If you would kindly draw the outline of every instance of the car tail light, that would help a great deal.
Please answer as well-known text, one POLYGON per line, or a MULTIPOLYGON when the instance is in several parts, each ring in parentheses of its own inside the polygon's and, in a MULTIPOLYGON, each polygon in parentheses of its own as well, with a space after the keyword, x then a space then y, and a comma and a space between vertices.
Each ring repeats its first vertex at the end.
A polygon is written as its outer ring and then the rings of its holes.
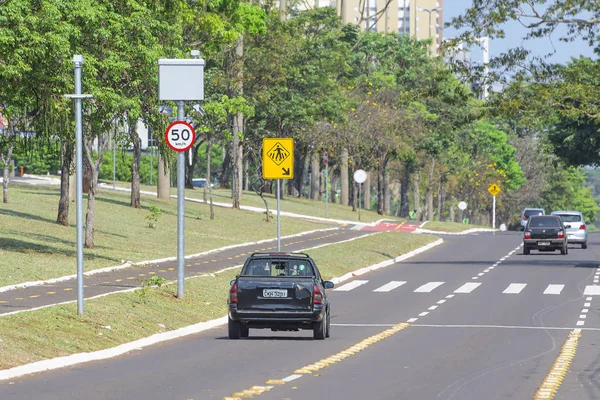
POLYGON ((238 302, 237 293, 237 283, 234 283, 231 287, 229 297, 230 303, 236 303, 238 302))
POLYGON ((524 238, 526 239, 530 239, 531 237, 531 232, 525 232, 524 234, 524 238))
POLYGON ((563 231, 559 231, 557 235, 558 238, 564 238, 564 233, 563 231))
POLYGON ((586 225, 585 224, 581 224, 583 225, 580 225, 579 229, 581 230, 585 230, 586 229, 586 225))
POLYGON ((317 285, 314 285, 313 290, 313 303, 314 305, 318 304, 322 304, 322 293, 317 285))
POLYGON ((527 216, 523 216, 523 220, 526 221, 527 220, 527 216))

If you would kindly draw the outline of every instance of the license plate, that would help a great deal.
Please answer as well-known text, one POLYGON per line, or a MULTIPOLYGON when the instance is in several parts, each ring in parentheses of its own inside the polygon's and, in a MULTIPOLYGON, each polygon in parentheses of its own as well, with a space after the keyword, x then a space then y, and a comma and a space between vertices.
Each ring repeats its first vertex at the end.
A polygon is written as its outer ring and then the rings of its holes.
POLYGON ((283 298, 287 297, 287 289, 263 289, 263 297, 268 298, 283 298))
POLYGON ((541 246, 549 246, 550 244, 550 242, 538 242, 538 245, 541 246))
POLYGON ((568 239, 576 239, 576 236, 574 235, 568 235, 568 239))

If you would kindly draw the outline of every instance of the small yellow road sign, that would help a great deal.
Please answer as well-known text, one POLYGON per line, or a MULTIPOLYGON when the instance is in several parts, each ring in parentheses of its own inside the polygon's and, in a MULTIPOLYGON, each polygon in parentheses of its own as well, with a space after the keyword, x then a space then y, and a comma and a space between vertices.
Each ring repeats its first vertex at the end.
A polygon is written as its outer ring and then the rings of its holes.
POLYGON ((495 196, 499 193, 500 193, 501 189, 497 184, 493 183, 488 188, 489 193, 495 196))
POLYGON ((263 179, 293 179, 294 175, 294 145, 293 138, 263 138, 262 160, 263 168, 263 179))

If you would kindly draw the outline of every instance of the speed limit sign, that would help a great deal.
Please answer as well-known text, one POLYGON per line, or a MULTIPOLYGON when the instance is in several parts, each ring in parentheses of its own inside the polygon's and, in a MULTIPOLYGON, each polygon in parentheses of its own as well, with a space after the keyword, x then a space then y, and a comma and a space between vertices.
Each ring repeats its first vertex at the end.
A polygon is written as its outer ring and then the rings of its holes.
POLYGON ((168 145, 171 149, 177 152, 183 152, 189 149, 195 143, 196 137, 195 131, 191 124, 183 121, 175 121, 167 127, 165 134, 165 138, 168 145))

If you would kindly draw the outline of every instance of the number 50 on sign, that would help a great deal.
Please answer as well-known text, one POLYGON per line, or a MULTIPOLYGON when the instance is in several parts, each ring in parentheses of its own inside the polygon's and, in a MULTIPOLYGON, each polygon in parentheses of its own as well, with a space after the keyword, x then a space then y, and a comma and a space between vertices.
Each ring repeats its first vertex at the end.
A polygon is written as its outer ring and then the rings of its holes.
POLYGON ((183 121, 176 121, 168 126, 165 133, 165 138, 168 145, 171 149, 177 152, 183 152, 189 149, 196 142, 196 134, 194 129, 191 124, 183 121))

